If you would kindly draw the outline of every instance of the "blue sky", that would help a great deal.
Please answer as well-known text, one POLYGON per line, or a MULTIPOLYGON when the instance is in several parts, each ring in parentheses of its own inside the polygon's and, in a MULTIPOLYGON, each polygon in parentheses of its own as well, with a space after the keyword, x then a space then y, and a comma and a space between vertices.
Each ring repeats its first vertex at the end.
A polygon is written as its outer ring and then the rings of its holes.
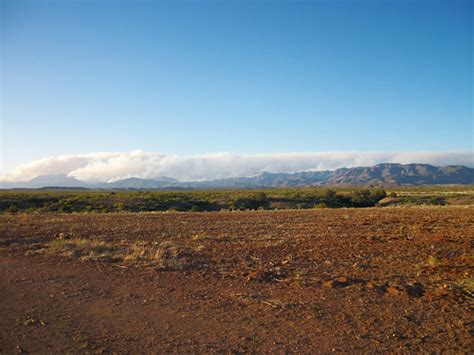
POLYGON ((184 155, 218 152, 253 153, 343 151, 473 151, 472 1, 439 1, 183 1, 41 1, 3 0, 1 10, 2 115, 1 119, 2 171, 9 171, 19 164, 49 156, 98 152, 124 152, 140 149, 145 151, 184 155))

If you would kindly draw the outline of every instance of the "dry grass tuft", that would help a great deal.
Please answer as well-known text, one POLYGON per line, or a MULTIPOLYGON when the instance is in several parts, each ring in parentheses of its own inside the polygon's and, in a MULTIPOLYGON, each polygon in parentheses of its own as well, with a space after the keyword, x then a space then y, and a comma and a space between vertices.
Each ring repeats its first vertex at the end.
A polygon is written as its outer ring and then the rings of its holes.
POLYGON ((78 258, 82 260, 91 260, 105 262, 119 262, 123 260, 123 255, 120 249, 112 244, 101 241, 84 239, 56 239, 49 244, 49 249, 51 252, 66 256, 78 258))
POLYGON ((463 278, 462 278, 455 283, 451 285, 451 288, 465 298, 471 301, 472 303, 474 300, 474 277, 472 276, 467 276, 463 278))
POLYGON ((184 270, 199 266, 197 254, 201 249, 194 249, 171 242, 164 242, 159 245, 143 241, 130 244, 114 244, 102 241, 83 239, 56 239, 50 243, 47 250, 52 253, 84 260, 115 263, 122 262, 145 265, 155 266, 161 269, 168 270, 184 270))
POLYGON ((191 248, 169 242, 163 242, 158 248, 154 256, 155 261, 159 267, 168 270, 183 270, 192 268, 197 266, 198 262, 195 254, 191 248))
POLYGON ((434 268, 436 268, 440 263, 439 259, 434 256, 429 256, 427 259, 427 263, 429 267, 434 268))

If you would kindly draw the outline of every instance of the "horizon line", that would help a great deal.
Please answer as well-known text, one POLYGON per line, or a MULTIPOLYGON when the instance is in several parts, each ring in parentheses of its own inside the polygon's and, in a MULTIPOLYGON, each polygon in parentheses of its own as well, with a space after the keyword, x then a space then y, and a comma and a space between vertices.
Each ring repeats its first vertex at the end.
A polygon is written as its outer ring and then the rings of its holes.
POLYGON ((112 182, 133 177, 144 179, 152 179, 162 177, 169 177, 181 181, 200 181, 236 177, 249 177, 263 172, 276 173, 291 173, 307 171, 333 171, 341 168, 370 167, 379 164, 427 164, 439 167, 458 165, 474 168, 474 151, 397 151, 393 152, 367 151, 348 151, 302 152, 240 154, 228 152, 221 152, 191 155, 167 154, 134 150, 129 152, 102 152, 62 155, 43 158, 19 165, 12 170, 0 176, 1 182, 25 182, 39 176, 50 175, 64 175, 75 178, 80 181, 97 183, 112 182))

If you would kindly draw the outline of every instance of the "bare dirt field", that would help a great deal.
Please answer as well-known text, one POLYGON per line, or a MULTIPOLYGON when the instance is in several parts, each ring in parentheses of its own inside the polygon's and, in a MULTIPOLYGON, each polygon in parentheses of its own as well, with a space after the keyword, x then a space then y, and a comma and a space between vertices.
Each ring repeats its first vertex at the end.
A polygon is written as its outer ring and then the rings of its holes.
POLYGON ((473 348, 473 279, 474 207, 423 207, 186 213, 39 214, 0 215, 0 353, 31 352, 143 352, 295 352, 300 353, 405 351, 410 352, 471 352, 473 348))

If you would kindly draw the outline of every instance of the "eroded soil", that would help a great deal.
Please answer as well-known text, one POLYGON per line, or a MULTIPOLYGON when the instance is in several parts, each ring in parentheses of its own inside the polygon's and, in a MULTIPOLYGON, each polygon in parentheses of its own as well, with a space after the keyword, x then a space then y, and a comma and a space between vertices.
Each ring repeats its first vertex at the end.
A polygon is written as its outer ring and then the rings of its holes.
POLYGON ((474 209, 470 207, 420 207, 416 208, 389 208, 197 213, 38 215, 1 215, 0 221, 0 352, 227 352, 333 352, 426 351, 472 352, 474 326, 472 308, 474 209), (84 258, 59 254, 50 249, 51 242, 60 238, 91 239, 124 248, 133 243, 154 246, 164 242, 193 251, 196 262, 183 269, 164 268, 153 262, 84 258))

